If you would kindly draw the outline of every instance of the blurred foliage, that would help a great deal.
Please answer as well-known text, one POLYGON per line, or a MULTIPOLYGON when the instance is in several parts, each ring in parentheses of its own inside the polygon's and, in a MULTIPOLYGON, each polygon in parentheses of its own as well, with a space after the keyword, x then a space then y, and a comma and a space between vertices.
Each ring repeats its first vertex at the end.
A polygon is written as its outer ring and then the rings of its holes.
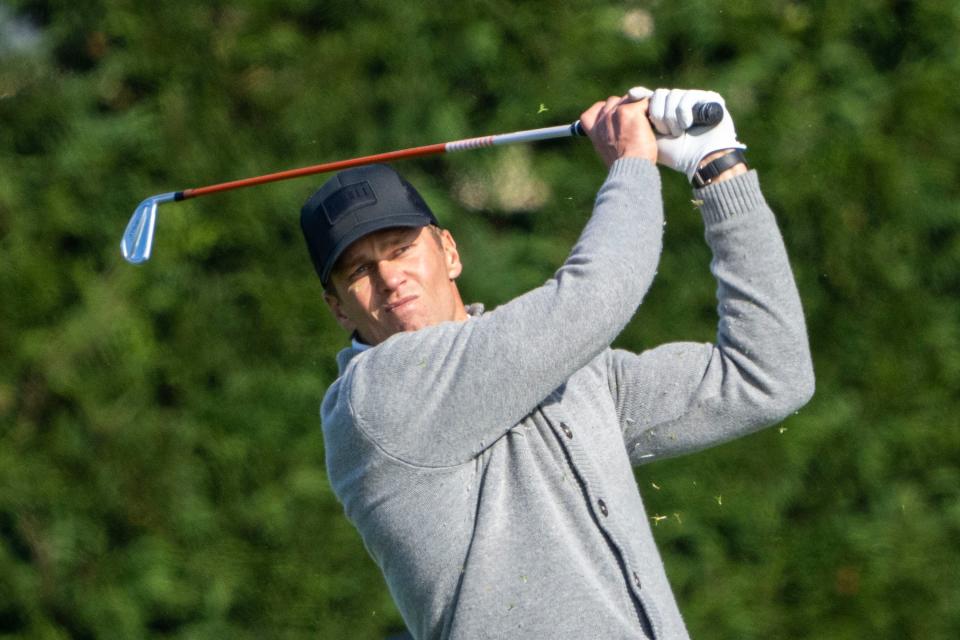
MULTIPOLYGON (((960 200, 960 94, 960 4, 949 0, 836 2, 472 0, 456 3, 283 0, 143 3, 130 0, 0 0, 0 630, 0 636, 26 638, 382 638, 404 628, 382 580, 328 488, 317 415, 319 398, 335 375, 334 354, 347 340, 328 316, 298 232, 298 207, 323 178, 298 180, 161 207, 153 260, 138 268, 123 263, 117 246, 135 203, 152 194, 336 159, 463 137, 571 122, 589 103, 637 84, 712 88, 724 94, 781 224, 806 306, 818 377, 816 399, 783 424, 707 453, 645 467, 637 473, 675 589, 694 638, 954 638, 960 635, 960 200)), ((562 261, 589 212, 605 171, 584 142, 555 142, 398 163, 458 238, 467 266, 461 289, 491 307, 543 282, 562 261)), ((712 340, 715 325, 714 292, 701 225, 681 176, 664 175, 668 222, 659 278, 618 345, 637 350, 670 340, 712 340)))

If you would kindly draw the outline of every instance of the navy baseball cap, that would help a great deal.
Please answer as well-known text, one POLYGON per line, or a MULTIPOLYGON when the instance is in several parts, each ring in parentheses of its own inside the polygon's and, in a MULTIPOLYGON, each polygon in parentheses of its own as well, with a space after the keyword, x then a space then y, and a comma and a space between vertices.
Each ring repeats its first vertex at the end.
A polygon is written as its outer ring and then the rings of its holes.
POLYGON ((301 226, 311 259, 322 284, 326 286, 337 259, 353 242, 370 233, 391 227, 420 227, 438 223, 433 213, 415 188, 390 167, 381 163, 344 170, 330 179, 306 201, 301 210, 301 226))

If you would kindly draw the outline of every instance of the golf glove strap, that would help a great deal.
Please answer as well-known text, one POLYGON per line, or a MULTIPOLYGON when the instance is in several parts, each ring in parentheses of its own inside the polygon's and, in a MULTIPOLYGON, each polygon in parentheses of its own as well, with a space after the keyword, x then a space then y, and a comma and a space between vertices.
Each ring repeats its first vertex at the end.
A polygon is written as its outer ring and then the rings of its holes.
POLYGON ((738 141, 732 119, 721 96, 717 92, 699 90, 657 89, 650 96, 648 115, 656 133, 658 149, 658 163, 684 173, 691 183, 703 158, 716 151, 728 149, 746 149, 746 145, 738 141), (713 127, 693 126, 693 108, 696 103, 716 102, 724 107, 723 119, 713 127))

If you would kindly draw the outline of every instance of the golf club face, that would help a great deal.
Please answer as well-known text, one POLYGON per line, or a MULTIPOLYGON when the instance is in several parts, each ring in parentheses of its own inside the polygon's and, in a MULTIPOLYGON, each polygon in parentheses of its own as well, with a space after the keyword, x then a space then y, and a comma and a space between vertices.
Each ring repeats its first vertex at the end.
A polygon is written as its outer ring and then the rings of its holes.
POLYGON ((121 244, 121 251, 123 256, 129 263, 138 264, 145 262, 150 258, 151 254, 155 229, 158 205, 163 202, 173 201, 175 194, 170 193, 150 197, 141 202, 133 214, 122 237, 121 244))

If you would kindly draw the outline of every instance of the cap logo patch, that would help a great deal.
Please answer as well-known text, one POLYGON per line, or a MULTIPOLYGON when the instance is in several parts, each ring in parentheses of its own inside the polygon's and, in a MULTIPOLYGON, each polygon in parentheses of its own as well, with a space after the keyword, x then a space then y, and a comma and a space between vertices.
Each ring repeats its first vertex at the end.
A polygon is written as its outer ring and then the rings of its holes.
POLYGON ((377 202, 376 196, 368 181, 347 185, 336 191, 322 201, 322 206, 328 221, 331 226, 348 213, 357 209, 372 205, 377 202))

